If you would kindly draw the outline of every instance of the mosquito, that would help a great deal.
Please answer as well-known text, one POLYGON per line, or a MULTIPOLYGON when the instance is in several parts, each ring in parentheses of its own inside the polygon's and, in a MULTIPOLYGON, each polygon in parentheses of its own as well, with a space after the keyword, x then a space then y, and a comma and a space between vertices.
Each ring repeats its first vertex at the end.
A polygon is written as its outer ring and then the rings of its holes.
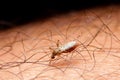
POLYGON ((71 41, 65 44, 60 46, 59 44, 59 40, 58 39, 56 46, 57 44, 57 48, 55 49, 49 48, 52 50, 53 50, 51 57, 51 59, 53 59, 57 56, 59 56, 63 53, 65 53, 72 52, 74 49, 75 51, 75 49, 78 45, 79 44, 75 41, 71 41))

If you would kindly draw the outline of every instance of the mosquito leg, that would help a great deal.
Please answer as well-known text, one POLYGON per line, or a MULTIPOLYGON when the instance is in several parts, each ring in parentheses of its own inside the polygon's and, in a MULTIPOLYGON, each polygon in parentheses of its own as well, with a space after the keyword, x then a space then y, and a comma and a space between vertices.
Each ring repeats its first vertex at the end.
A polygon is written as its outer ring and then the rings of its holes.
POLYGON ((54 49, 50 47, 48 48, 53 51, 54 49))

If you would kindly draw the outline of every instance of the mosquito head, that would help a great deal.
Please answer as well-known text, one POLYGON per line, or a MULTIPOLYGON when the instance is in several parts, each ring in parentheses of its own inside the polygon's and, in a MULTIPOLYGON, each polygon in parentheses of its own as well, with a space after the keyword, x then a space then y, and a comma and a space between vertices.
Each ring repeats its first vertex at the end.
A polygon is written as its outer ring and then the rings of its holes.
POLYGON ((52 55, 51 58, 52 59, 54 59, 56 57, 52 55))
POLYGON ((55 51, 53 51, 51 57, 51 59, 54 59, 57 54, 55 51))

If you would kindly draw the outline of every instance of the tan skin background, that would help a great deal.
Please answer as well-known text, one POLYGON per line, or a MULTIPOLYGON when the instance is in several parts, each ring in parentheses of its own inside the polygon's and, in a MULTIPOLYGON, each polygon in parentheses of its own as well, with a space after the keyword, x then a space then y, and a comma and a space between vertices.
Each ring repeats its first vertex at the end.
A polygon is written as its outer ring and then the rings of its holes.
POLYGON ((58 15, 55 16, 43 21, 37 21, 33 23, 28 24, 12 29, 2 32, 0 32, 0 80, 119 80, 120 78, 120 32, 119 23, 120 15, 119 6, 106 6, 108 7, 103 7, 99 8, 80 11, 67 13, 66 14, 58 15), (55 59, 53 59, 50 64, 50 59, 52 52, 51 47, 53 50, 58 47, 56 45, 58 40, 60 41, 59 45, 60 45, 64 44, 73 40, 77 40, 76 41, 79 45, 76 49, 68 53, 63 53, 59 56, 55 56, 55 59))

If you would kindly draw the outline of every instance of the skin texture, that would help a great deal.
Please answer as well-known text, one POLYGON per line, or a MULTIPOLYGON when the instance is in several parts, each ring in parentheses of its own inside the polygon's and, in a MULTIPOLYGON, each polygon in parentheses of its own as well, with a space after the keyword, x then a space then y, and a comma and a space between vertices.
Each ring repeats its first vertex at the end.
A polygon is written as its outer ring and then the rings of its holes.
POLYGON ((107 6, 109 7, 104 7, 93 9, 86 10, 82 11, 72 12, 69 13, 56 16, 43 21, 37 21, 33 23, 28 24, 12 29, 2 32, 0 32, 0 80, 119 80, 120 76, 120 51, 119 47, 120 47, 120 30, 119 26, 120 26, 119 22, 120 16, 119 6, 107 6), (55 59, 51 60, 51 55, 53 51, 49 48, 56 49, 58 44, 62 45, 75 39, 76 40, 79 45, 72 51, 67 53, 63 53, 60 55, 55 57, 55 59), (57 43, 58 39, 61 42, 57 43))

